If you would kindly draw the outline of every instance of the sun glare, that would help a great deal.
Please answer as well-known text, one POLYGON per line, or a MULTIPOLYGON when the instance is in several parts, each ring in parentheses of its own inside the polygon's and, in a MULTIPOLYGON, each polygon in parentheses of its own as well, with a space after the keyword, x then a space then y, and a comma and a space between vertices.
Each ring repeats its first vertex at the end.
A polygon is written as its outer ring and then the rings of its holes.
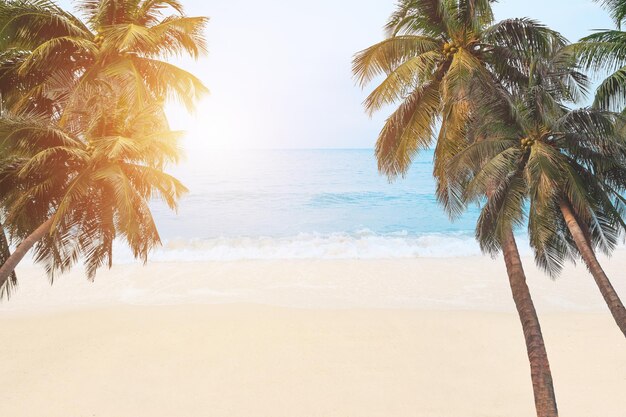
POLYGON ((168 106, 167 113, 172 129, 185 131, 183 145, 189 156, 198 151, 212 149, 238 149, 245 146, 241 138, 245 138, 245 127, 232 118, 230 114, 222 107, 216 106, 214 97, 209 96, 201 100, 192 114, 188 113, 184 105, 176 103, 168 106))

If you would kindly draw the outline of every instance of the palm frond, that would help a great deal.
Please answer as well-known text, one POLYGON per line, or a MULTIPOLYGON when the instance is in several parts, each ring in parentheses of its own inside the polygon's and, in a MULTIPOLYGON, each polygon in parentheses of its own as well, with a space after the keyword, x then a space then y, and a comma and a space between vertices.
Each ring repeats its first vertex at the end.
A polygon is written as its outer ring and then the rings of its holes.
POLYGON ((395 36, 399 34, 422 34, 428 36, 438 37, 447 31, 447 24, 450 7, 449 2, 442 0, 400 0, 395 11, 390 17, 384 28, 389 36, 395 36))
POLYGON ((380 75, 389 75, 404 63, 420 56, 426 53, 441 49, 442 43, 436 39, 424 36, 406 35, 390 38, 357 53, 354 58, 352 69, 359 85, 363 87, 380 75))
POLYGON ((421 149, 425 149, 432 143, 434 136, 434 127, 440 103, 439 88, 439 81, 435 80, 417 88, 407 97, 399 107, 387 120, 378 138, 375 151, 378 161, 379 170, 390 178, 406 173, 416 152, 421 149))

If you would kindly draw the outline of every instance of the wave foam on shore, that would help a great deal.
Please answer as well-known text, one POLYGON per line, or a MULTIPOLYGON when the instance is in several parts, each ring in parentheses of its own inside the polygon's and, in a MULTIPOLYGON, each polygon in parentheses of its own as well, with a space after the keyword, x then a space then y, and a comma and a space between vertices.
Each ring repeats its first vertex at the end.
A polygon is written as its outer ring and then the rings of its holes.
MULTIPOLYGON (((174 239, 164 242, 163 246, 155 250, 150 257, 151 261, 173 262, 254 260, 307 259, 392 259, 458 257, 477 256, 481 254, 480 249, 473 236, 465 234, 432 234, 416 236, 403 232, 382 235, 365 230, 354 233, 333 233, 329 234, 303 233, 288 237, 222 237, 203 239, 174 239)), ((130 253, 121 243, 117 248, 116 262, 129 262, 132 258, 130 253)), ((522 247, 528 246, 522 242, 522 247)))

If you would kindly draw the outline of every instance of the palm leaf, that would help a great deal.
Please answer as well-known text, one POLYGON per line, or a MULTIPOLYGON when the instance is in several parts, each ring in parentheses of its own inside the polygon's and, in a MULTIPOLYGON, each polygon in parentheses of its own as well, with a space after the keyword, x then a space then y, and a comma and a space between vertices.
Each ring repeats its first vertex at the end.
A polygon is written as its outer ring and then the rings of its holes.
POLYGON ((439 87, 439 82, 435 80, 417 88, 403 102, 399 107, 387 120, 378 138, 376 145, 376 154, 378 161, 379 170, 391 178, 405 173, 408 169, 413 157, 418 150, 427 148, 432 142, 434 134, 434 125, 440 104, 439 87))

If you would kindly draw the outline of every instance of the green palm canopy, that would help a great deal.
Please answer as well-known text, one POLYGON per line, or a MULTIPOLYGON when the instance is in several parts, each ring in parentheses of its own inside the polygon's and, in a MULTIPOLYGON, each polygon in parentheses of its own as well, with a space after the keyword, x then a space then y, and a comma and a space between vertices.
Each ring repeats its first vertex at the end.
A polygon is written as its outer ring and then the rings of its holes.
POLYGON ((6 229, 17 246, 15 253, 9 257, 3 252, 3 264, 0 270, 0 286, 6 293, 15 280, 9 278, 11 272, 29 249, 35 247, 35 259, 45 263, 50 274, 67 269, 80 258, 84 259, 90 279, 100 265, 111 264, 113 238, 125 239, 135 256, 145 261, 148 253, 160 240, 148 204, 153 197, 163 198, 172 209, 185 189, 176 179, 164 173, 165 166, 180 159, 179 132, 170 131, 163 108, 167 100, 177 100, 191 109, 207 89, 194 75, 168 62, 172 58, 186 56, 197 58, 207 52, 203 32, 208 18, 185 16, 181 2, 173 0, 83 0, 75 2, 82 20, 47 0, 0 0, 0 100, 3 110, 0 126, 0 205, 6 229))
POLYGON ((62 124, 68 123, 69 111, 79 108, 80 97, 91 94, 93 89, 110 82, 125 84, 126 94, 131 95, 139 106, 149 100, 162 101, 171 98, 181 101, 191 109, 195 101, 207 91, 201 81, 188 72, 166 61, 171 58, 187 55, 195 59, 206 52, 206 42, 202 34, 208 18, 185 16, 181 2, 174 0, 125 0, 83 0, 75 2, 78 10, 84 17, 84 21, 63 10, 54 3, 46 0, 0 1, 0 91, 9 107, 15 110, 32 109, 44 110, 60 119, 62 124))
POLYGON ((564 45, 565 41, 559 34, 530 19, 510 19, 495 23, 491 9, 491 1, 402 0, 386 25, 388 38, 358 53, 353 62, 353 71, 360 85, 365 86, 375 81, 377 85, 364 102, 367 112, 371 114, 387 106, 399 103, 397 109, 388 117, 376 143, 376 153, 380 170, 391 178, 406 173, 416 153, 420 150, 435 146, 434 174, 438 181, 437 196, 451 214, 458 214, 464 210, 458 203, 458 191, 448 186, 445 173, 445 167, 451 155, 466 142, 465 127, 473 107, 472 97, 484 95, 501 85, 514 91, 528 81, 528 56, 535 54, 547 55, 564 45))
POLYGON ((538 266, 554 277, 561 271, 564 261, 582 258, 592 273, 620 329, 626 334, 626 310, 596 258, 595 251, 611 254, 625 230, 626 199, 622 196, 626 188, 626 139, 623 135, 624 119, 618 114, 594 108, 570 109, 565 105, 575 103, 588 84, 568 52, 562 51, 546 62, 535 61, 529 85, 514 95, 502 89, 499 97, 486 97, 480 114, 473 118, 471 130, 476 139, 449 163, 450 176, 463 187, 465 203, 484 203, 475 233, 484 251, 494 254, 502 250, 501 229, 527 224, 528 233, 538 266))

